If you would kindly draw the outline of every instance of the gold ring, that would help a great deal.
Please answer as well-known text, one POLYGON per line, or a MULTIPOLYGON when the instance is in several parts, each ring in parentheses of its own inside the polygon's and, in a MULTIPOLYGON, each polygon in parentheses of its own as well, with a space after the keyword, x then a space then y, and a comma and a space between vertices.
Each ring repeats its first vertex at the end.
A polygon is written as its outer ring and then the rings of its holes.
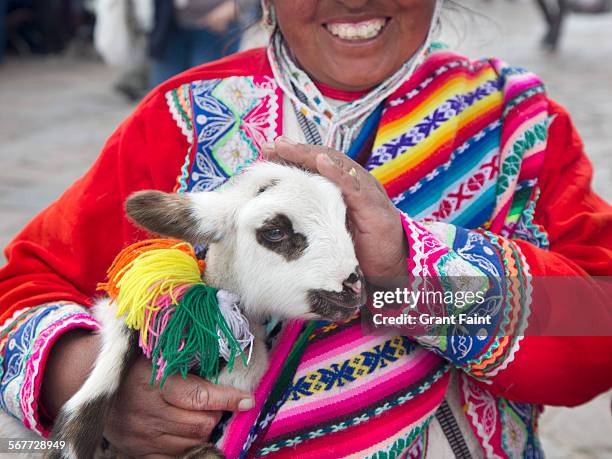
POLYGON ((357 176, 357 172, 355 168, 353 167, 349 170, 348 174, 353 177, 356 177, 357 176))

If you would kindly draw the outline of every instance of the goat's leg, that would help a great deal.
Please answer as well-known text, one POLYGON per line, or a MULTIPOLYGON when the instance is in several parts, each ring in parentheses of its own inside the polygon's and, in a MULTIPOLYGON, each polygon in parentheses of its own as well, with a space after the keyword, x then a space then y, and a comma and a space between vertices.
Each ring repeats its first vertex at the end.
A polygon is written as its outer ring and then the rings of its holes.
POLYGON ((190 450, 182 456, 179 456, 179 459, 226 459, 225 455, 213 445, 204 445, 202 446, 196 447, 190 450))
POLYGON ((219 384, 228 385, 251 393, 256 387, 268 368, 268 352, 265 345, 265 331, 262 325, 254 320, 249 320, 249 327, 254 336, 253 348, 251 352, 251 360, 248 366, 245 366, 241 358, 237 357, 235 361, 234 367, 230 372, 227 366, 219 373, 219 384))
POLYGON ((52 439, 66 442, 65 449, 49 453, 46 459, 74 458, 81 459, 94 457, 94 453, 101 442, 106 419, 109 409, 118 388, 133 360, 138 354, 137 337, 136 333, 127 329, 122 320, 115 317, 115 309, 107 298, 95 304, 94 315, 100 323, 101 348, 92 371, 83 385, 72 398, 68 400, 62 408, 53 428, 52 439))

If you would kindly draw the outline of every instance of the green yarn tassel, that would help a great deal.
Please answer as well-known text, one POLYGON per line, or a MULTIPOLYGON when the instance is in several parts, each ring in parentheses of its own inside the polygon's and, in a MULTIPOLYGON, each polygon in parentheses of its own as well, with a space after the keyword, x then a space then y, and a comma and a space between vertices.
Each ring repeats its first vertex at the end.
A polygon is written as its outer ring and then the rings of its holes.
POLYGON ((198 376, 218 382, 220 354, 218 328, 228 341, 230 350, 230 357, 228 363, 229 371, 233 370, 236 356, 240 355, 246 366, 247 360, 243 351, 222 314, 220 310, 217 298, 217 289, 201 284, 195 284, 184 293, 167 322, 157 341, 152 353, 153 372, 151 380, 152 385, 160 368, 160 361, 164 365, 162 369, 163 373, 160 383, 161 388, 169 376, 180 373, 184 379, 189 372, 195 358, 200 357, 198 376))

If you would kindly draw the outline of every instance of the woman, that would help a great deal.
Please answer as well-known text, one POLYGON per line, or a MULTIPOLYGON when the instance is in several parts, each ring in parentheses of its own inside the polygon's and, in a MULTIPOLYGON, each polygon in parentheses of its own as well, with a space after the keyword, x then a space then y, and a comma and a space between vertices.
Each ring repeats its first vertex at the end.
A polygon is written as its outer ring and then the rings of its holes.
POLYGON ((131 368, 105 431, 106 439, 122 452, 135 456, 167 457, 208 440, 211 433, 229 457, 252 456, 285 457, 449 457, 541 457, 536 428, 541 404, 576 405, 611 387, 609 338, 523 336, 532 324, 557 315, 556 309, 529 309, 530 276, 584 276, 612 274, 611 208, 590 190, 591 167, 565 110, 547 97, 540 81, 533 75, 495 60, 471 61, 430 43, 443 3, 432 0, 308 0, 296 2, 264 1, 265 21, 273 32, 268 50, 256 49, 189 71, 157 87, 112 136, 92 169, 31 223, 7 248, 8 263, 0 273, 0 302, 3 312, 1 406, 31 429, 45 434, 62 404, 78 389, 90 368, 97 349, 96 324, 86 310, 113 257, 126 245, 148 236, 125 220, 122 203, 133 191, 152 188, 182 192, 214 189, 258 156, 288 161, 317 171, 340 185, 347 203, 360 265, 371 283, 408 274, 416 276, 456 274, 457 265, 490 279, 501 279, 505 302, 494 315, 493 328, 437 337, 370 336, 363 333, 359 319, 343 324, 285 324, 275 339, 269 372, 253 396, 192 377, 170 379, 162 390, 148 385, 151 365, 142 358, 131 368), (238 413, 215 428, 225 410, 238 413))

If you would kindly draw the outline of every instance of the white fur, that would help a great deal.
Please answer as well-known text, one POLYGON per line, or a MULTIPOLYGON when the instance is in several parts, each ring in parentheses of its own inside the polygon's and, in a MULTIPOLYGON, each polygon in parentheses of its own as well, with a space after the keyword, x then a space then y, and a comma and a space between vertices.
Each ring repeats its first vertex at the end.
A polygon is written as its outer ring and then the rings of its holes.
POLYGON ((122 321, 116 318, 114 308, 110 307, 110 301, 107 297, 95 303, 93 310, 94 315, 101 325, 100 332, 102 343, 100 352, 97 357, 93 370, 83 385, 75 395, 64 405, 63 410, 68 413, 72 413, 85 403, 90 400, 114 393, 119 385, 124 356, 128 349, 129 344, 127 330, 122 321))
MULTIPOLYGON (((105 399, 110 400, 121 382, 122 369, 125 364, 125 357, 129 348, 129 335, 126 327, 122 320, 117 318, 115 314, 115 309, 108 298, 104 298, 96 302, 93 308, 93 313, 100 324, 101 349, 97 357, 92 371, 82 386, 63 406, 58 421, 63 425, 78 424, 78 416, 87 403, 99 399, 105 399)), ((73 442, 78 443, 78 438, 65 438, 62 432, 58 432, 59 439, 66 441, 66 447, 60 452, 62 458, 79 459, 73 442)), ((103 425, 104 419, 100 418, 100 424, 103 425)))
POLYGON ((219 383, 225 385, 229 385, 248 392, 252 392, 266 371, 268 366, 268 353, 265 344, 265 334, 262 326, 254 320, 250 320, 250 328, 255 337, 249 365, 245 366, 241 358, 236 358, 232 372, 227 366, 219 373, 219 383))
MULTIPOLYGON (((317 175, 294 168, 271 163, 258 163, 231 180, 228 184, 218 191, 189 194, 189 212, 198 222, 194 243, 204 240, 208 243, 207 264, 204 281, 209 285, 235 293, 241 298, 241 305, 249 322, 249 327, 254 336, 251 362, 247 367, 238 358, 232 372, 226 367, 219 376, 219 382, 249 391, 253 390, 267 369, 268 358, 261 318, 269 313, 288 318, 314 318, 309 306, 308 293, 312 290, 343 291, 343 283, 358 267, 351 236, 346 228, 346 208, 339 189, 329 181, 317 175), (257 242, 256 231, 268 219, 282 213, 291 220, 294 231, 305 235, 309 246, 295 259, 289 260, 257 242), (258 193, 261 188, 274 183, 264 192, 258 193)), ((129 343, 127 331, 121 320, 115 317, 115 309, 107 299, 97 303, 94 312, 101 324, 102 347, 93 371, 83 386, 63 407, 62 413, 69 419, 77 415, 86 402, 115 392, 120 382, 122 367, 129 343)), ((164 210, 157 208, 160 218, 174 218, 164 210)))
POLYGON ((310 317, 305 294, 313 288, 339 292, 343 290, 343 283, 356 269, 358 264, 351 237, 345 226, 346 208, 339 189, 325 178, 299 169, 271 163, 258 163, 235 178, 226 188, 219 191, 191 194, 195 212, 202 224, 201 232, 219 234, 221 240, 210 242, 207 258, 206 281, 215 286, 239 293, 244 308, 250 313, 272 313, 287 317, 310 317), (308 248, 298 260, 286 261, 278 254, 258 244, 255 238, 255 231, 267 219, 279 213, 286 215, 293 222, 294 230, 305 235, 308 240, 308 248), (258 196, 256 190, 274 180, 279 182, 258 196))

